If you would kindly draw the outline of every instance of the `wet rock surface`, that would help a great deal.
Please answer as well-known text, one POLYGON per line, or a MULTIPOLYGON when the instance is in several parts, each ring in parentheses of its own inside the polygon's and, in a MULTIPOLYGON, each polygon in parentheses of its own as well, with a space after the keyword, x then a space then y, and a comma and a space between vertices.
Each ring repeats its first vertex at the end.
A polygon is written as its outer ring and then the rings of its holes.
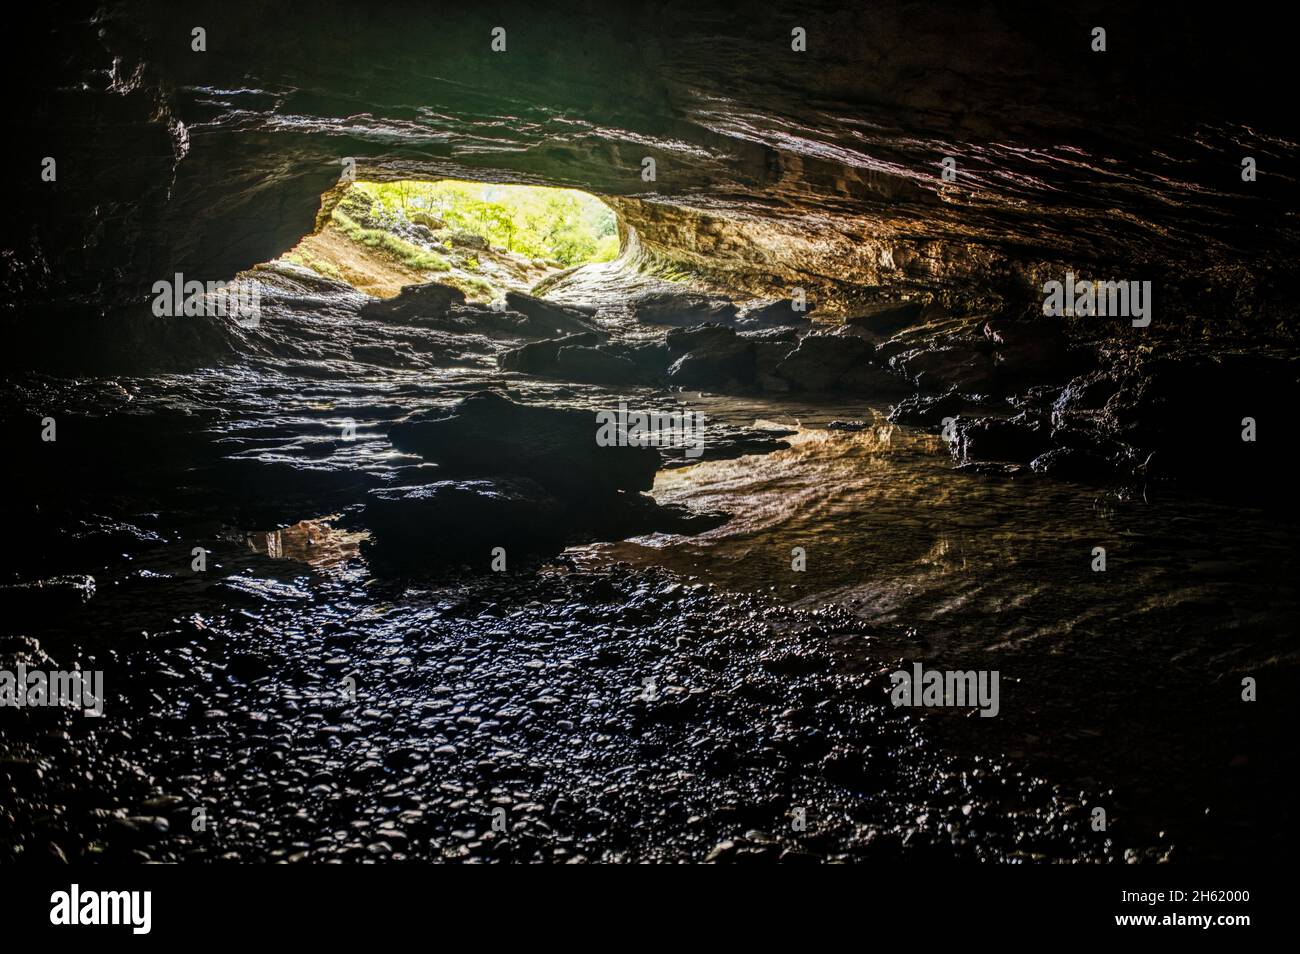
MULTIPOLYGON (((30 442, 22 492, 4 511, 13 532, 43 547, 4 557, 6 658, 104 671, 110 699, 102 718, 49 709, 6 710, 0 736, 0 851, 20 860, 787 860, 956 859, 1154 860, 1260 851, 1198 825, 1198 793, 1220 784, 1176 764, 1160 777, 1182 790, 1173 818, 1156 812, 1141 775, 1092 751, 1086 778, 1034 742, 1045 711, 1063 728, 1052 744, 1075 757, 1103 733, 1070 696, 1011 709, 1002 735, 971 731, 971 720, 918 718, 887 703, 888 672, 902 660, 977 645, 967 633, 918 635, 913 622, 951 601, 974 608, 963 619, 1007 622, 1007 605, 1030 607, 1014 638, 1031 646, 1052 629, 1039 602, 1087 595, 1036 581, 1049 551, 1031 546, 1010 583, 940 572, 1015 513, 1019 529, 1031 518, 1001 498, 1022 480, 952 471, 930 437, 856 408, 824 418, 836 439, 899 449, 894 471, 857 457, 851 470, 823 472, 835 451, 807 452, 816 406, 754 388, 701 407, 710 422, 701 458, 674 448, 598 448, 594 413, 620 402, 669 411, 688 395, 541 377, 527 368, 558 369, 562 347, 609 349, 664 368, 691 355, 753 349, 754 367, 809 340, 795 328, 750 333, 713 325, 630 338, 599 314, 610 333, 537 341, 365 318, 366 298, 275 269, 265 274, 264 321, 236 336, 243 360, 184 375, 78 379, 33 375, 6 381, 7 426, 30 442), (842 551, 857 582, 895 564, 916 569, 907 606, 836 592, 834 562, 842 551), (826 597, 819 605, 785 606, 791 540, 807 543, 826 597), (656 560, 629 569, 561 546, 594 540, 657 541, 656 560), (784 513, 827 522, 751 543, 746 536, 775 502, 784 513), (903 515, 876 494, 926 474, 903 515), (1088 806, 1105 802, 1118 824, 1102 839, 1087 826, 1088 806), (703 564, 700 555, 733 538, 738 554, 703 564), (411 367, 380 367, 357 356, 406 355, 411 367), (39 442, 42 415, 58 420, 58 441, 39 442), (919 501, 950 502, 935 519, 914 513, 919 501), (680 492, 709 473, 723 488, 680 492), (506 571, 492 572, 493 546, 506 547, 506 571), (770 457, 776 478, 749 488, 770 457), (882 619, 863 621, 863 606, 882 606, 882 619), (701 571, 727 586, 699 588, 701 571)), ((1085 465, 1089 435, 1105 433, 1128 380, 1118 372, 996 397, 958 392, 902 399, 931 428, 954 411, 972 457, 995 451, 1028 475, 1085 465)), ((1218 754, 1250 761, 1211 802, 1235 820, 1254 793, 1276 792, 1254 749, 1233 752, 1235 715, 1218 708, 1200 738, 1218 754)), ((1163 664, 1174 644, 1189 675, 1176 698, 1202 691, 1204 642, 1145 617, 1128 621, 1158 647, 1124 642, 1141 666, 1163 664)), ((1068 654, 1119 680, 1105 711, 1118 713, 1137 681, 1100 634, 1068 654)), ((1061 669, 1033 653, 998 664, 1065 688, 1061 669)), ((1220 665, 1239 668, 1276 643, 1254 635, 1220 665)), ((1067 491, 1037 476, 1028 492, 1055 500, 1067 491)), ((1096 538, 1070 525, 1082 554, 1096 538)))
POLYGON ((749 388, 756 380, 756 351, 753 343, 736 335, 733 329, 717 326, 707 326, 693 333, 669 335, 667 341, 669 358, 673 359, 667 371, 667 378, 672 384, 686 388, 714 388, 732 390, 749 388), (673 358, 675 353, 681 353, 680 357, 673 358))
POLYGON ((801 339, 797 348, 791 351, 774 369, 774 375, 790 383, 793 389, 818 392, 844 391, 882 397, 900 394, 910 390, 907 382, 895 373, 875 363, 874 350, 870 344, 854 336, 834 334, 810 334, 801 339))
POLYGON ((761 330, 770 328, 807 327, 810 322, 809 312, 815 310, 815 306, 811 307, 805 302, 796 302, 790 299, 766 302, 761 300, 749 303, 737 313, 734 323, 740 330, 761 330))
POLYGON ((676 326, 693 326, 714 323, 728 324, 735 319, 738 312, 737 306, 725 298, 709 296, 687 290, 674 291, 656 291, 643 294, 632 302, 632 308, 637 320, 644 324, 676 326))
POLYGON ((602 446, 596 441, 599 425, 594 415, 582 411, 518 404, 494 392, 482 392, 466 397, 447 413, 427 412, 392 426, 388 434, 395 447, 433 461, 449 473, 499 473, 523 475, 570 500, 625 491, 649 491, 660 460, 654 448, 631 446, 602 446))
MULTIPOLYGON (((1245 493, 1268 503, 1283 500, 1288 449, 1282 444, 1260 445, 1257 434, 1262 420, 1276 421, 1277 408, 1293 406, 1300 397, 1300 370, 1290 356, 1274 353, 1212 353, 1189 347, 1138 353, 1120 351, 1102 355, 1099 366, 1062 384, 1028 386, 1002 398, 962 392, 960 385, 941 397, 918 395, 898 403, 890 419, 938 428, 951 417, 954 456, 962 465, 1004 461, 1034 462, 1033 472, 1094 481, 1128 481, 1176 486, 1225 497, 1245 493)), ((1034 362, 1033 380, 1042 381, 1050 369, 1097 365, 1097 360, 1080 357, 1051 364, 1034 362)), ((909 366, 916 369, 923 352, 909 366)))
POLYGON ((987 418, 959 421, 952 442, 953 456, 961 463, 992 461, 1019 463, 1027 463, 1050 450, 1050 439, 1046 428, 1039 422, 1022 415, 1011 418, 987 418))
POLYGON ((498 365, 504 370, 544 376, 559 376, 558 357, 560 348, 573 347, 590 348, 600 343, 600 336, 592 331, 580 334, 542 340, 507 350, 498 356, 498 365))
POLYGON ((582 345, 570 345, 559 348, 556 354, 555 375, 561 379, 578 382, 609 385, 642 383, 642 374, 635 361, 620 354, 603 349, 582 345))
POLYGON ((506 303, 509 308, 526 316, 529 321, 529 330, 539 336, 548 336, 580 334, 595 330, 590 313, 580 309, 555 303, 534 296, 516 292, 507 292, 506 303))
POLYGON ((380 489, 370 492, 361 521, 374 534, 373 553, 377 563, 411 568, 480 563, 483 554, 555 555, 567 544, 620 538, 654 532, 692 533, 714 528, 728 519, 727 514, 696 512, 680 507, 662 507, 640 492, 649 490, 662 461, 656 447, 599 442, 599 419, 589 411, 518 404, 487 390, 466 397, 447 412, 426 412, 394 425, 388 433, 396 449, 417 454, 436 463, 441 473, 490 475, 491 480, 444 481, 418 486, 380 489))
POLYGON ((649 385, 663 380, 667 356, 651 353, 645 347, 633 348, 621 343, 606 344, 602 335, 596 332, 588 332, 531 343, 502 353, 498 358, 498 364, 504 370, 588 384, 621 385, 649 385))
POLYGON ((1229 492, 1253 489, 1272 499, 1282 495, 1291 452, 1285 443, 1258 441, 1259 427, 1278 427, 1279 419, 1300 402, 1300 365, 1290 355, 1238 353, 1212 354, 1199 350, 1126 358, 1106 369, 1076 378, 1059 394, 1051 410, 1053 429, 1065 439, 1090 440, 1116 456, 1141 459, 1140 472, 1148 478, 1170 480, 1198 488, 1217 488, 1229 492))

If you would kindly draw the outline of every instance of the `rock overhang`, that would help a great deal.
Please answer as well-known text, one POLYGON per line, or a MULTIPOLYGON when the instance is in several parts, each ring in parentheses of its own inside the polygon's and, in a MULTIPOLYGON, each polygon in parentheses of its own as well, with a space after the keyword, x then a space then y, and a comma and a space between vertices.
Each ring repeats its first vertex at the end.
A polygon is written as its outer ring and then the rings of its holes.
POLYGON ((746 11, 693 2, 654 9, 564 2, 544 16, 522 4, 439 18, 415 4, 394 4, 375 14, 327 1, 308 19, 269 22, 260 12, 202 3, 182 10, 154 2, 120 2, 60 35, 79 34, 85 56, 60 58, 24 81, 37 94, 27 134, 65 150, 58 194, 20 187, 19 210, 44 216, 10 229, 6 284, 36 298, 75 294, 96 302, 132 297, 163 273, 182 270, 218 280, 283 252, 314 227, 347 158, 359 179, 462 178, 579 187, 606 199, 638 241, 634 269, 681 274, 739 296, 780 296, 797 284, 819 300, 823 319, 849 315, 879 300, 930 297, 967 310, 995 310, 1032 301, 1043 281, 1065 271, 1156 280, 1176 320, 1230 318, 1276 327, 1282 288, 1294 271, 1294 181, 1280 173, 1242 183, 1237 154, 1251 154, 1269 174, 1295 159, 1296 147, 1276 110, 1267 22, 1226 27, 1215 41, 1163 17, 1101 2, 1070 14, 1017 4, 996 11, 893 2, 860 8, 817 2, 793 11, 746 11), (1086 38, 1094 23, 1110 23, 1110 50, 1090 52, 1086 38), (809 33, 807 52, 789 49, 794 25, 809 33), (493 53, 491 29, 506 29, 507 50, 493 53), (191 32, 202 23, 207 50, 192 50, 191 32), (955 160, 956 180, 943 181, 942 159, 955 160), (1252 95, 1232 95, 1229 81, 1251 87, 1252 95), (657 163, 652 182, 643 176, 646 157, 657 163))

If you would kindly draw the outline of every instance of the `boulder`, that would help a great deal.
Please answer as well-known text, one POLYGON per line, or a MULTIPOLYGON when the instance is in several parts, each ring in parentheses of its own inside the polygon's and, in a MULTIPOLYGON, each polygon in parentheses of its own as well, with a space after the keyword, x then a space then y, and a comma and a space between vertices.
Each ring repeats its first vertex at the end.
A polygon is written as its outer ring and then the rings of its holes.
POLYGON ((751 303, 743 307, 736 316, 735 324, 738 329, 753 330, 792 327, 797 328, 810 326, 811 321, 808 313, 813 310, 813 306, 808 306, 801 310, 796 310, 794 301, 789 299, 751 303))
MULTIPOLYGON (((753 343, 736 337, 733 331, 730 337, 714 336, 699 337, 697 345, 676 360, 668 367, 667 376, 670 383, 681 387, 726 389, 751 386, 756 378, 755 349, 753 343)), ((669 354, 674 353, 674 344, 669 342, 669 354)))
POLYGON ((755 375, 757 384, 766 392, 786 393, 791 390, 790 383, 777 375, 777 369, 795 347, 794 343, 775 341, 760 341, 754 341, 755 357, 755 375))
POLYGON ((645 379, 654 381, 665 376, 670 362, 668 346, 665 342, 641 342, 625 346, 625 354, 638 368, 645 379))
POLYGON ((796 389, 813 392, 834 390, 843 374, 855 363, 871 361, 874 349, 870 345, 856 338, 826 333, 813 333, 802 338, 798 345, 775 367, 775 374, 796 389))
POLYGON ((608 350, 589 346, 567 345, 558 349, 555 375, 565 380, 584 383, 614 385, 639 383, 641 375, 637 365, 632 361, 608 350))
POLYGON ((584 333, 532 342, 504 352, 497 356, 497 364, 502 370, 537 375, 552 375, 556 373, 559 349, 566 347, 593 347, 601 341, 601 336, 593 331, 584 333))
POLYGON ((418 323, 445 319, 453 306, 464 306, 466 302, 464 293, 458 289, 448 285, 435 282, 425 284, 404 286, 396 297, 369 302, 361 308, 360 314, 366 318, 388 322, 409 323, 418 323))
POLYGON ((649 491, 661 460, 656 450, 648 447, 600 447, 596 441, 598 425, 594 412, 520 404, 494 392, 485 391, 470 395, 448 410, 418 413, 390 427, 389 436, 395 447, 437 463, 450 476, 522 476, 534 480, 550 493, 567 501, 623 491, 649 491))
POLYGON ((837 390, 868 396, 891 397, 912 391, 910 385, 896 373, 873 362, 852 364, 839 378, 835 386, 837 390))
POLYGON ((445 223, 434 214, 424 209, 413 209, 406 213, 408 218, 413 224, 437 231, 445 229, 447 227, 445 223))
POLYGON ((891 422, 917 426, 937 426, 942 424, 944 417, 957 417, 968 404, 959 392, 954 391, 941 396, 929 395, 914 395, 901 401, 891 409, 888 418, 891 422))
POLYGON ((580 334, 530 343, 500 354, 497 359, 498 365, 502 370, 556 378, 583 383, 604 384, 638 384, 646 376, 639 365, 630 357, 612 347, 598 347, 603 337, 593 332, 580 334))
POLYGON ((639 323, 680 326, 688 326, 714 322, 730 323, 736 318, 737 306, 728 300, 686 291, 659 291, 646 293, 634 299, 631 303, 636 319, 639 323))
POLYGON ((764 391, 782 393, 790 391, 790 383, 776 375, 776 368, 796 348, 804 330, 796 327, 777 327, 766 329, 740 332, 740 337, 753 343, 755 350, 755 374, 757 385, 764 391))
POLYGON ((799 343, 774 369, 775 376, 789 383, 793 389, 814 392, 850 390, 856 393, 894 395, 911 389, 899 376, 874 364, 874 347, 860 338, 846 334, 814 334, 805 335, 799 343))
POLYGON ((893 358, 889 363, 915 384, 917 388, 926 391, 944 393, 954 389, 966 393, 990 393, 998 388, 995 363, 989 353, 972 345, 954 344, 930 348, 922 348, 906 352, 893 358))
POLYGON ((1300 401, 1300 362, 1285 356, 1243 353, 1211 354, 1177 352, 1146 356, 1125 356, 1113 360, 1108 368, 1079 376, 1064 388, 1052 408, 1053 437, 1060 443, 1090 434, 1131 448, 1143 478, 1172 480, 1202 489, 1256 498, 1287 499, 1291 492, 1292 447, 1285 435, 1290 415, 1300 401), (1246 440, 1247 418, 1254 422, 1254 440, 1246 440))
POLYGON ((588 332, 598 330, 588 315, 581 310, 562 305, 522 293, 510 291, 505 295, 508 308, 527 317, 535 333, 556 336, 588 332))
POLYGON ((451 245, 458 248, 465 248, 478 251, 485 251, 490 248, 490 244, 486 238, 476 233, 464 231, 453 231, 447 238, 451 245))
POLYGON ((715 324, 711 324, 669 331, 665 339, 669 356, 674 359, 686 353, 707 345, 714 347, 733 343, 738 339, 735 329, 715 324))
POLYGON ((1034 458, 1030 463, 1030 469, 1037 474, 1065 479, 1089 482, 1106 480, 1115 476, 1117 471, 1116 461, 1089 450, 1061 447, 1050 450, 1034 458))
POLYGON ((950 448, 955 459, 962 465, 994 461, 999 462, 1028 463, 1052 448, 1047 425, 1040 420, 1022 414, 1012 418, 996 418, 958 419, 950 448))
POLYGON ((498 310, 486 304, 470 303, 463 306, 452 305, 444 319, 422 322, 448 332, 458 334, 479 334, 498 339, 504 338, 511 339, 548 336, 549 332, 539 327, 530 319, 521 313, 507 310, 498 310))
POLYGON ((362 545, 373 568, 380 573, 429 569, 460 565, 484 569, 491 565, 494 547, 505 548, 508 571, 519 558, 552 557, 568 545, 656 533, 695 534, 720 526, 729 516, 719 511, 696 511, 680 505, 660 505, 648 494, 620 493, 595 500, 561 501, 527 478, 496 477, 491 479, 445 480, 426 484, 379 489, 368 494, 362 520, 372 536, 362 545))

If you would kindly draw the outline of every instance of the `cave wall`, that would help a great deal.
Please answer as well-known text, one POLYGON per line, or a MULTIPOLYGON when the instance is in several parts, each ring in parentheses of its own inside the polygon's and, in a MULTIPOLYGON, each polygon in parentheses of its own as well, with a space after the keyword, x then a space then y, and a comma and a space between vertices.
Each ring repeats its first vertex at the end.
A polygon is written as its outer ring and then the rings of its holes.
POLYGON ((830 317, 882 298, 928 296, 976 310, 1032 302, 1041 281, 1065 270, 1157 282, 1167 332, 1201 334, 1208 324, 1233 333, 1278 334, 1293 326, 1287 289, 1296 268, 1296 147, 1278 8, 1225 20, 1175 5, 1082 4, 1067 12, 1029 3, 806 3, 753 8, 703 2, 514 4, 292 3, 278 9, 137 1, 53 5, 36 13, 28 48, 5 65, 19 108, 17 147, 7 155, 18 194, 0 235, 0 275, 11 316, 37 305, 105 310, 142 299, 152 283, 175 272, 215 280, 282 253, 312 228, 343 157, 356 157, 359 177, 458 177, 579 187, 606 197, 640 239, 640 260, 744 296, 806 287, 830 317), (1239 173, 1244 154, 1258 161, 1259 181, 1245 184, 1239 173), (57 182, 39 180, 43 156, 58 158, 57 182), (1107 52, 1089 50, 1094 25, 1108 28, 1107 52), (807 52, 789 49, 793 26, 808 30, 807 52), (507 52, 490 51, 492 27, 506 28, 507 52), (940 179, 945 155, 959 163, 956 182, 940 179), (195 26, 206 29, 206 52, 190 49, 195 26), (640 175, 647 155, 658 163, 654 183, 640 175))

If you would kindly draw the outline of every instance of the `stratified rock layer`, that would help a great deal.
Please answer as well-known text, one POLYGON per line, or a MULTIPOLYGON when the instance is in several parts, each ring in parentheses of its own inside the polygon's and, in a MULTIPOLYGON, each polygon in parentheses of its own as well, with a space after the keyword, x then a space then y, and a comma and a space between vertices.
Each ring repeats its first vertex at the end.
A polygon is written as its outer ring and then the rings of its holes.
MULTIPOLYGON (((1031 303, 1045 279, 1076 275, 1154 281, 1157 335, 1215 330, 1273 336, 1290 324, 1296 263, 1296 148, 1284 37, 1265 11, 1234 19, 1101 1, 1082 13, 1026 3, 931 10, 900 0, 861 5, 816 0, 791 11, 699 2, 603 5, 505 3, 498 15, 508 34, 508 51, 493 53, 487 21, 471 16, 431 16, 420 4, 390 4, 377 11, 328 0, 306 17, 271 19, 253 5, 118 0, 82 20, 50 7, 6 65, 19 113, 14 138, 33 147, 13 154, 16 197, 0 232, 0 275, 10 304, 73 300, 97 309, 140 301, 154 282, 180 271, 200 280, 225 278, 286 251, 321 222, 349 158, 359 179, 452 177, 574 186, 606 197, 621 217, 625 272, 684 278, 733 296, 783 300, 801 287, 822 318, 852 317, 874 302, 937 298, 968 311, 1031 303), (43 154, 58 159, 57 181, 43 181, 34 163, 43 154), (1092 29, 1108 28, 1108 50, 1093 52, 1092 29), (191 29, 206 29, 207 51, 192 50, 191 29), (795 26, 807 31, 806 51, 791 49, 795 26), (1246 156, 1259 168, 1253 182, 1240 175, 1246 156)), ((626 295, 642 315, 693 323, 727 317, 706 303, 688 315, 646 296, 626 295)))

